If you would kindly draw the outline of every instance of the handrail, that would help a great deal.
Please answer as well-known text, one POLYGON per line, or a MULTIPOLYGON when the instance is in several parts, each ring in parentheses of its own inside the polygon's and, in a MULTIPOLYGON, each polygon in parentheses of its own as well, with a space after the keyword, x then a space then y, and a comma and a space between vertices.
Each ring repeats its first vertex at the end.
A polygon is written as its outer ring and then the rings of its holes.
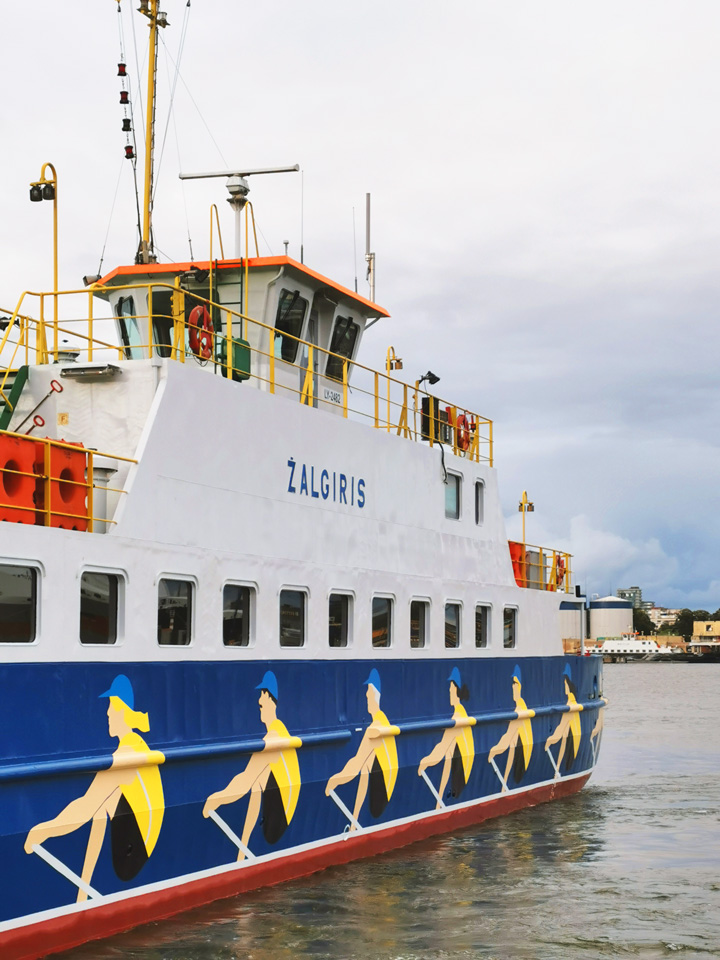
POLYGON ((525 588, 570 593, 572 589, 572 555, 568 552, 515 541, 508 541, 515 579, 518 585, 525 588))
MULTIPOLYGON (((182 363, 196 359, 187 345, 190 328, 185 311, 186 297, 191 297, 193 304, 204 304, 213 318, 221 317, 219 330, 214 330, 212 356, 201 360, 229 378, 247 379, 271 393, 294 394, 302 405, 340 408, 343 418, 368 421, 375 427, 417 442, 448 445, 452 452, 474 462, 493 464, 493 422, 467 409, 429 394, 420 384, 407 383, 296 336, 276 330, 274 326, 219 303, 198 294, 181 289, 178 278, 175 282, 126 283, 106 288, 95 286, 58 293, 62 305, 72 297, 87 299, 79 316, 64 317, 59 321, 45 321, 44 299, 55 295, 25 290, 13 315, 13 323, 19 319, 20 335, 14 352, 24 346, 28 363, 33 352, 37 363, 58 361, 61 339, 72 338, 73 346, 90 361, 97 360, 98 354, 107 351, 120 361, 132 359, 129 352, 156 353, 182 363), (125 322, 134 322, 141 341, 128 347, 99 334, 102 323, 118 323, 114 314, 98 315, 93 299, 105 289, 117 292, 146 290, 149 310, 124 317, 125 322), (170 341, 160 340, 152 307, 155 295, 165 289, 173 294, 170 341), (29 298, 39 298, 39 320, 19 313, 21 305, 29 298), (236 367, 233 353, 240 345, 245 350, 247 370, 236 367), (280 343, 293 344, 292 361, 275 354, 280 343), (321 377, 326 389, 318 392, 317 385, 321 377), (427 398, 426 409, 421 410, 421 398, 427 398), (50 324, 52 329, 51 347, 47 329, 50 324)), ((0 355, 9 342, 10 325, 0 341, 0 355)), ((0 371, 0 393, 10 373, 0 371)))

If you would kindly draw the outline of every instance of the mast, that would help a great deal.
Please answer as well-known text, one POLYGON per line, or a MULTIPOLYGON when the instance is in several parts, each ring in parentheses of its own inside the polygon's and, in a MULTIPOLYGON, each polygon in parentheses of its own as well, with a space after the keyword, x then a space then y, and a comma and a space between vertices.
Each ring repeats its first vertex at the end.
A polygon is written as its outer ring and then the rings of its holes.
POLYGON ((140 0, 139 12, 148 18, 150 27, 148 64, 147 99, 145 149, 145 168, 142 237, 136 258, 136 263, 148 263, 156 261, 152 239, 152 200, 155 121, 158 38, 157 29, 168 25, 166 13, 157 11, 159 0, 140 0))

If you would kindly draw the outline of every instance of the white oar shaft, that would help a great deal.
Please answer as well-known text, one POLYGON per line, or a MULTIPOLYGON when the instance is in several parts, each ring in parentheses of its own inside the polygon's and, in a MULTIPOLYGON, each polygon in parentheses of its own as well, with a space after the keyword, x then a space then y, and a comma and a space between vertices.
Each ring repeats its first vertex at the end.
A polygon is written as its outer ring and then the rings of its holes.
POLYGON ((99 893, 68 867, 39 844, 32 845, 32 851, 42 859, 50 866, 93 899, 101 899, 101 894, 99 893))
POLYGON ((436 789, 435 788, 427 774, 426 771, 423 770, 421 774, 422 777, 436 799, 440 807, 444 808, 445 805, 436 789))
POLYGON ((249 859, 255 859, 255 856, 243 842, 234 832, 218 813, 214 810, 209 812, 209 816, 238 849, 249 859))
POLYGON ((549 757, 555 772, 558 777, 562 776, 561 775, 560 771, 553 755, 549 747, 547 745, 545 749, 549 757))
POLYGON ((362 830, 361 826, 347 807, 337 795, 333 789, 328 793, 341 811, 356 828, 358 830, 362 830))
POLYGON ((504 779, 496 763, 494 758, 490 758, 490 762, 503 788, 506 786, 504 779))

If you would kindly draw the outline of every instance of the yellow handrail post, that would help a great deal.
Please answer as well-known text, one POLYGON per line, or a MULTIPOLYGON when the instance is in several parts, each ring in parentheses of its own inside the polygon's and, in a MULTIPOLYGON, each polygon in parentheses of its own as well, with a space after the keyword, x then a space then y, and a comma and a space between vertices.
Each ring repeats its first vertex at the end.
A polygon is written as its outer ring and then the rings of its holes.
POLYGON ((94 316, 93 297, 92 293, 88 290, 88 361, 93 361, 93 334, 94 316))
POLYGON ((343 359, 343 366, 342 378, 343 386, 343 414, 344 418, 348 418, 348 363, 347 359, 343 359))
POLYGON ((152 357, 154 348, 153 339, 153 333, 152 320, 153 316, 152 301, 153 288, 150 283, 148 286, 148 296, 147 300, 148 308, 148 356, 152 357))
POLYGON ((375 371, 374 378, 374 416, 375 422, 374 424, 375 428, 379 428, 379 374, 375 371))
POLYGON ((313 349, 313 345, 309 345, 308 352, 308 364, 300 400, 301 404, 313 405, 314 388, 313 349))
POLYGON ((273 331, 269 330, 270 338, 269 364, 270 370, 270 393, 275 394, 275 352, 273 331))
POLYGON ((46 439, 42 441, 44 445, 44 498, 43 502, 44 516, 44 526, 51 527, 51 450, 50 441, 46 439))
POLYGON ((450 416, 452 417, 451 432, 453 449, 453 453, 457 456, 458 452, 457 423, 458 418, 456 405, 451 407, 450 416))
POLYGON ((234 371, 233 365, 232 350, 233 339, 232 336, 232 315, 229 309, 226 313, 226 362, 227 378, 232 380, 232 375, 234 371))
POLYGON ((87 501, 88 523, 88 531, 93 533, 94 525, 94 471, 93 450, 88 450, 87 473, 87 501))

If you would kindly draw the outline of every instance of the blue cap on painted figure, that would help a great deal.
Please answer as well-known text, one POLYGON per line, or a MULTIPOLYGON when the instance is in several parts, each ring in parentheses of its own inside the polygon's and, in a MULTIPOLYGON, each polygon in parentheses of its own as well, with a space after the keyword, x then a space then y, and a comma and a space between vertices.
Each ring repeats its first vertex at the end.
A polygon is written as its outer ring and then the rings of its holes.
POLYGON ((371 685, 377 690, 378 694, 381 694, 381 683, 379 674, 376 668, 372 668, 368 677, 365 682, 364 680, 364 685, 371 685))
POLYGON ((272 696, 274 700, 278 701, 278 687, 277 680, 274 673, 271 671, 266 671, 260 683, 256 687, 257 690, 265 690, 272 696))
POLYGON ((520 666, 516 664, 512 674, 512 678, 516 680, 522 686, 522 678, 520 666))
POLYGON ((99 698, 112 697, 116 697, 123 701, 124 704, 131 709, 134 709, 134 694, 131 682, 126 675, 117 675, 114 679, 109 689, 105 692, 99 695, 99 698))
POLYGON ((567 677, 568 680, 572 680, 572 673, 571 668, 569 664, 566 664, 563 672, 563 676, 567 677))
POLYGON ((460 673, 458 668, 454 667, 451 672, 447 680, 454 683, 459 691, 462 685, 460 673))

